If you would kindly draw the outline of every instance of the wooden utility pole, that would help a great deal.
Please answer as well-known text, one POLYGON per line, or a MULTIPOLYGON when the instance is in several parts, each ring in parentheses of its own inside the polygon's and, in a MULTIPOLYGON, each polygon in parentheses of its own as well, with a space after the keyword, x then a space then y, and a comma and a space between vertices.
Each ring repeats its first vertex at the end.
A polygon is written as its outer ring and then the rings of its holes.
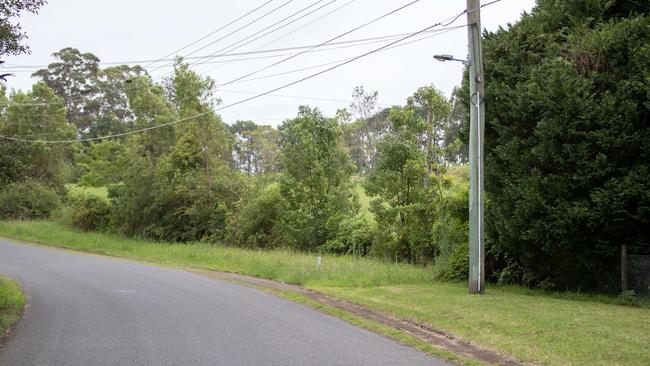
POLYGON ((467 20, 469 48, 469 61, 470 103, 470 140, 469 144, 470 180, 469 225, 470 230, 469 237, 469 293, 476 294, 484 293, 484 259, 485 255, 484 244, 484 187, 483 149, 485 112, 484 103, 484 81, 481 42, 480 0, 467 0, 467 20))

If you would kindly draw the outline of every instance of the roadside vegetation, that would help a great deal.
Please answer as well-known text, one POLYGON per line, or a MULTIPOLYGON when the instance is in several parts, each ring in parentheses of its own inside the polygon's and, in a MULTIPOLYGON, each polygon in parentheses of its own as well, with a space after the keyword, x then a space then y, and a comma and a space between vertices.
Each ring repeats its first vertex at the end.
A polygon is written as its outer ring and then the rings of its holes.
MULTIPOLYGON (((220 243, 241 248, 276 249, 360 256, 432 267, 436 279, 457 281, 467 279, 468 186, 467 171, 467 120, 469 103, 466 78, 448 98, 432 84, 419 87, 400 105, 383 108, 378 105, 378 92, 355 87, 351 104, 326 117, 318 108, 299 106, 295 118, 288 118, 275 128, 250 121, 223 121, 214 108, 219 99, 215 80, 198 74, 180 57, 166 81, 158 83, 140 65, 103 67, 98 57, 67 47, 53 55, 58 61, 33 73, 37 81, 30 91, 0 92, 0 134, 33 142, 0 138, 0 219, 41 219, 50 217, 72 227, 160 241, 220 243), (141 129, 148 130, 108 140, 99 137, 141 129), (75 138, 100 139, 75 143, 75 138)), ((484 36, 486 87, 486 280, 503 286, 512 284, 554 291, 582 291, 620 294, 620 245, 625 244, 629 255, 650 255, 650 182, 650 136, 647 86, 649 23, 648 10, 631 2, 588 0, 589 6, 551 0, 543 0, 517 23, 484 36)), ((645 292, 648 286, 637 285, 634 289, 645 292)))
MULTIPOLYGON (((354 87, 351 103, 330 116, 311 106, 298 106, 296 115, 273 127, 250 121, 223 121, 214 108, 220 103, 216 81, 195 72, 185 60, 177 58, 164 82, 156 80, 138 65, 103 66, 96 55, 67 47, 53 54, 57 61, 33 73, 36 82, 30 90, 9 91, 0 85, 0 220, 42 220, 1 222, 1 235, 69 248, 166 264, 236 272, 299 284, 428 324, 532 362, 552 364, 648 364, 648 315, 646 307, 621 307, 616 304, 638 305, 648 293, 647 278, 629 276, 635 291, 621 291, 621 245, 630 256, 650 255, 650 89, 650 12, 636 1, 585 0, 581 1, 540 0, 532 12, 508 27, 484 34, 485 98, 486 279, 490 284, 487 296, 468 297, 462 284, 468 276, 468 109, 471 105, 466 76, 449 97, 431 84, 418 88, 400 105, 380 107, 377 92, 354 87), (323 267, 315 269, 315 257, 324 256, 323 267)), ((24 34, 16 27, 6 36, 11 47, 0 47, 0 55, 24 53, 24 34)), ((45 2, 17 3, 17 10, 35 11, 45 2)))
POLYGON ((0 222, 0 236, 92 253, 132 259, 170 266, 232 272, 296 284, 400 317, 417 321, 459 337, 513 356, 521 361, 551 365, 647 365, 650 360, 647 350, 650 339, 650 306, 627 303, 615 297, 574 293, 550 293, 516 286, 488 287, 484 296, 468 295, 465 283, 441 282, 433 281, 433 268, 358 257, 323 255, 320 269, 316 264, 316 255, 282 250, 261 251, 200 243, 163 243, 123 238, 114 235, 79 231, 48 221, 18 222, 0 222))
POLYGON ((26 300, 22 292, 20 285, 15 281, 7 277, 0 275, 0 340, 5 335, 8 330, 21 316, 26 300))

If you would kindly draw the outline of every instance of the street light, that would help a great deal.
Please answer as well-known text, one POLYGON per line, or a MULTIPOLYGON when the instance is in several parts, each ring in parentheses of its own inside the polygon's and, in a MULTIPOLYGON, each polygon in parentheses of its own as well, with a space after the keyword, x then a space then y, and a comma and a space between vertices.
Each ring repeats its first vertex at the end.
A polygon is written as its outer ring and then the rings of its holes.
POLYGON ((433 56, 435 60, 442 61, 456 61, 461 62, 464 66, 468 66, 470 65, 470 61, 469 60, 457 59, 452 56, 454 55, 445 54, 441 54, 439 55, 435 55, 433 56))

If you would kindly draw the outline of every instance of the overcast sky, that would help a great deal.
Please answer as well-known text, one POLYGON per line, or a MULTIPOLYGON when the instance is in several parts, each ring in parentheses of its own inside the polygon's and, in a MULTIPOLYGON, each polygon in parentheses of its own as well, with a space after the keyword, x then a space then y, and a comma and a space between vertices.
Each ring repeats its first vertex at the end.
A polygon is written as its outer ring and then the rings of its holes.
MULTIPOLYGON (((50 0, 37 15, 25 15, 19 20, 27 35, 32 54, 4 58, 10 66, 46 65, 54 60, 51 54, 64 47, 74 47, 83 52, 92 52, 104 62, 121 62, 158 59, 206 35, 267 1, 261 0, 217 1, 195 0, 174 1, 150 0, 50 0)), ((452 54, 459 58, 467 56, 467 29, 458 28, 413 43, 374 54, 275 93, 284 96, 267 96, 219 111, 226 122, 250 119, 262 124, 277 125, 282 119, 296 115, 298 105, 305 104, 318 107, 328 115, 333 115, 337 108, 348 106, 353 88, 358 85, 378 92, 381 106, 400 104, 420 86, 434 84, 448 96, 463 75, 461 63, 433 61, 432 55, 438 53, 452 54)), ((324 0, 276 27, 321 6, 327 5, 298 21, 232 52, 250 51, 319 44, 406 4, 412 0, 324 0), (292 34, 280 37, 340 7, 340 9, 292 34)), ((413 32, 454 16, 464 10, 466 0, 422 0, 409 7, 337 40, 337 42, 413 32)), ((294 0, 277 11, 226 37, 230 33, 290 0, 273 0, 258 11, 179 53, 185 55, 218 39, 223 39, 193 54, 199 56, 222 53, 242 44, 237 42, 312 4, 318 0, 294 0)), ((328 51, 306 53, 248 77, 252 78, 291 71, 353 57, 382 46, 391 40, 385 40, 379 43, 357 45, 353 43, 332 47, 328 51)), ((279 54, 261 54, 213 59, 203 65, 194 66, 197 72, 211 76, 219 83, 224 83, 288 57, 285 51, 283 57, 265 58, 259 57, 279 54), (225 60, 234 60, 226 64, 216 64, 225 60)), ((333 65, 268 78, 234 83, 223 87, 219 94, 226 105, 259 93, 293 81, 333 65)), ((491 31, 517 21, 524 11, 531 11, 535 0, 503 0, 482 9, 482 26, 491 31)), ((26 70, 10 80, 9 86, 27 90, 34 81, 26 70)), ((155 80, 169 71, 169 67, 151 71, 155 80)), ((466 17, 462 16, 452 26, 466 25, 466 17)), ((149 71, 167 63, 160 62, 150 66, 149 71)))

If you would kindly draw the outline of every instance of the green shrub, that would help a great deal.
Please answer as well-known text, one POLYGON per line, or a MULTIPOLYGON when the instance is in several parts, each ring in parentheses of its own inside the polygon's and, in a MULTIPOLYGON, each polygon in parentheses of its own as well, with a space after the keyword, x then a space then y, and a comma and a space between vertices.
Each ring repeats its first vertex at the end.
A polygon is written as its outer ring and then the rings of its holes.
POLYGON ((628 290, 620 293, 618 297, 618 303, 622 304, 623 305, 634 305, 638 304, 638 300, 636 292, 632 290, 628 290))
POLYGON ((63 223, 85 231, 98 230, 107 230, 109 227, 111 209, 109 201, 103 198, 93 195, 78 195, 74 196, 69 196, 67 206, 61 210, 60 219, 63 223))
POLYGON ((519 265, 515 263, 509 263, 506 267, 499 272, 497 278, 497 285, 501 286, 517 284, 522 283, 523 271, 519 265))
POLYGON ((51 212, 60 206, 60 199, 55 189, 35 180, 26 180, 24 181, 11 183, 0 190, 0 219, 18 219, 18 220, 47 218, 51 212))
POLYGON ((266 248, 277 247, 282 245, 281 235, 276 224, 282 213, 284 202, 277 183, 272 183, 262 189, 254 188, 248 191, 243 197, 239 204, 237 213, 229 219, 227 242, 236 246, 254 248, 266 248))
POLYGON ((445 190, 437 207, 438 215, 433 227, 433 237, 438 249, 438 254, 435 260, 434 271, 436 278, 443 280, 459 281, 467 279, 468 273, 468 208, 469 194, 467 181, 456 182, 452 180, 449 187, 445 190))
POLYGON ((365 217, 367 215, 360 215, 349 219, 345 219, 341 221, 337 236, 334 240, 329 240, 321 249, 326 252, 340 254, 349 254, 357 256, 366 256, 370 251, 372 245, 374 233, 372 227, 365 217))
POLYGON ((68 184, 66 187, 67 195, 65 204, 56 214, 57 220, 63 224, 86 231, 97 230, 107 230, 110 226, 111 205, 107 196, 107 189, 104 187, 92 188, 88 188, 73 184, 68 184))
POLYGON ((133 171, 128 173, 129 177, 123 184, 110 185, 109 190, 112 205, 111 225, 118 232, 131 236, 141 236, 156 240, 179 242, 201 241, 208 242, 219 242, 224 240, 227 216, 239 194, 240 176, 226 166, 215 166, 208 177, 203 170, 189 170, 181 173, 175 172, 169 164, 162 164, 157 170, 135 162, 139 166, 130 167, 133 171))

